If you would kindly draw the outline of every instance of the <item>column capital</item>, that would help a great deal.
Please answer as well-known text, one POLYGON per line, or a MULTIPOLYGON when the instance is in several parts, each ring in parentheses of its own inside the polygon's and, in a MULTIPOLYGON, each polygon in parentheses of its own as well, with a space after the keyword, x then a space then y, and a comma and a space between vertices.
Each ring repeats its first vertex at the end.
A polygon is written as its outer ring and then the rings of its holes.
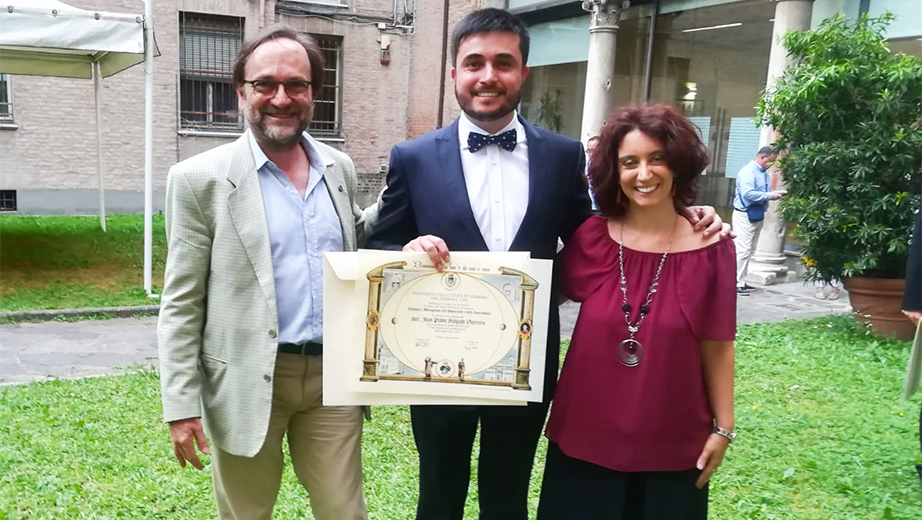
POLYGON ((621 13, 630 6, 630 2, 625 0, 582 0, 582 9, 591 13, 590 27, 589 28, 590 33, 595 32, 616 32, 619 28, 618 24, 620 20, 621 13))

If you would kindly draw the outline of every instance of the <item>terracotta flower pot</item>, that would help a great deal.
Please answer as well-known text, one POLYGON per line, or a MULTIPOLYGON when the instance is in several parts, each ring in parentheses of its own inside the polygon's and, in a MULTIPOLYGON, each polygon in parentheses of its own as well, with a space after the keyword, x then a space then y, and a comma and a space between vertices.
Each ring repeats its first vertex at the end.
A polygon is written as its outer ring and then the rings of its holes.
POLYGON ((851 277, 843 279, 843 283, 849 294, 850 303, 857 318, 863 325, 869 323, 872 329, 883 336, 888 337, 894 334, 898 339, 906 341, 912 340, 916 328, 912 323, 901 311, 902 300, 905 284, 905 279, 892 279, 851 277))

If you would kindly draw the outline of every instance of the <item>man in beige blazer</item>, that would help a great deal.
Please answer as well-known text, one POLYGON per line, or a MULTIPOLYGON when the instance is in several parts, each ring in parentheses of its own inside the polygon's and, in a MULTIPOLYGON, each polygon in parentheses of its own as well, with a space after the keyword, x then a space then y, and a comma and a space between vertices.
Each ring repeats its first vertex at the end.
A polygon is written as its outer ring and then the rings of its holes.
POLYGON ((376 209, 361 211, 355 203, 356 171, 350 157, 311 138, 306 132, 313 109, 313 93, 320 91, 323 71, 320 50, 310 38, 282 25, 267 27, 242 46, 234 66, 234 82, 241 110, 245 112, 249 129, 240 139, 183 161, 170 169, 167 186, 166 219, 168 250, 158 332, 164 419, 169 423, 175 456, 184 468, 187 461, 202 470, 193 442, 202 453, 210 453, 216 500, 221 519, 270 519, 280 485, 283 466, 282 439, 287 434, 294 471, 309 494, 312 509, 317 520, 367 519, 363 496, 360 446, 363 415, 360 407, 322 407, 322 360, 322 339, 322 252, 356 249, 376 219, 376 209))

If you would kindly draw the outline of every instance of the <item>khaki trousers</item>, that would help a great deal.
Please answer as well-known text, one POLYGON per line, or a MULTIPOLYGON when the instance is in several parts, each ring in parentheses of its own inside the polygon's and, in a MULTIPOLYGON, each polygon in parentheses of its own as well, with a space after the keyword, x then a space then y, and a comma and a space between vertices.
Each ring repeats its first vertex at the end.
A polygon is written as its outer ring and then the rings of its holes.
POLYGON ((745 281, 751 257, 757 245, 760 233, 763 225, 763 221, 755 222, 750 221, 746 212, 734 209, 732 216, 732 230, 736 235, 734 242, 736 251, 737 271, 737 287, 744 287, 745 281))
POLYGON ((211 465, 219 517, 223 520, 269 520, 280 488, 283 465, 282 440, 287 431, 290 456, 297 477, 308 493, 312 511, 317 520, 367 520, 367 509, 362 493, 361 438, 363 418, 362 407, 322 407, 322 357, 279 353, 274 374, 272 408, 266 440, 259 453, 252 458, 232 455, 213 446, 211 465))

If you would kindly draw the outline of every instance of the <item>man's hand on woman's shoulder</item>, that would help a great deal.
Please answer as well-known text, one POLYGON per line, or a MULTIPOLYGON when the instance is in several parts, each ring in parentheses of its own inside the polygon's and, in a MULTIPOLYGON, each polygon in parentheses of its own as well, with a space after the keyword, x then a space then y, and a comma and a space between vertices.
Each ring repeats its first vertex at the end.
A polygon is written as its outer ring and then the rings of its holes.
POLYGON ((697 232, 703 232, 704 237, 708 237, 718 232, 721 239, 734 237, 729 224, 724 223, 714 207, 710 206, 690 206, 679 211, 680 215, 687 219, 693 225, 693 229, 697 232))

